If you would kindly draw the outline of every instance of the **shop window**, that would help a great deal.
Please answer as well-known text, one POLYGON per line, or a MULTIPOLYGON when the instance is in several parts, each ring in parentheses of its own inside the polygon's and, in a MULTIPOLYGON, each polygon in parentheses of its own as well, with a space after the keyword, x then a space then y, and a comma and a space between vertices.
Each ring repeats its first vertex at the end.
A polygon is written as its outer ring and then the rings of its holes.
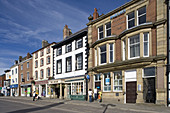
POLYGON ((67 57, 66 60, 66 72, 71 72, 72 68, 72 57, 70 56, 71 57, 67 57))
POLYGON ((113 62, 114 62, 114 44, 109 44, 109 57, 110 63, 113 62))
POLYGON ((72 44, 70 43, 71 44, 67 44, 66 47, 66 53, 73 51, 72 50, 72 44))
POLYGON ((130 13, 127 15, 127 21, 128 29, 135 26, 135 12, 134 11, 130 13))
POLYGON ((106 50, 106 45, 102 45, 104 46, 100 46, 100 64, 102 64, 106 63, 107 59, 106 55, 107 57, 106 50))
POLYGON ((105 35, 106 37, 111 36, 111 22, 108 22, 105 26, 105 35))
POLYGON ((148 57, 149 55, 149 33, 144 33, 143 36, 143 42, 144 48, 143 46, 144 53, 144 57, 148 57))
POLYGON ((110 72, 108 73, 104 73, 104 91, 105 91, 108 92, 106 91, 110 92, 111 90, 111 81, 110 72))
POLYGON ((96 74, 98 75, 94 75, 94 81, 95 85, 94 88, 96 88, 100 90, 101 90, 101 79, 100 74, 96 74))
POLYGON ((146 67, 148 68, 144 68, 143 71, 143 76, 146 77, 155 77, 156 73, 156 67, 146 67))
POLYGON ((113 73, 114 79, 114 87, 113 85, 114 89, 113 87, 114 91, 122 91, 122 72, 121 71, 119 72, 115 72, 113 73))
POLYGON ((131 37, 129 37, 129 57, 130 59, 135 58, 141 57, 140 56, 140 35, 139 34, 131 37))
POLYGON ((143 7, 138 9, 137 12, 138 15, 136 16, 138 16, 137 21, 138 21, 138 25, 145 23, 146 23, 146 6, 143 7))
POLYGON ((76 69, 79 70, 83 69, 83 53, 79 53, 81 54, 77 54, 76 57, 76 69))
POLYGON ((76 83, 72 83, 72 95, 83 95, 83 82, 78 82, 76 83))
POLYGON ((62 72, 62 60, 60 59, 61 60, 57 60, 57 67, 56 65, 57 69, 57 74, 63 73, 62 72))
POLYGON ((104 38, 103 35, 103 26, 100 26, 98 29, 98 39, 100 39, 104 38))
POLYGON ((76 49, 83 47, 83 41, 84 40, 80 39, 76 41, 76 49))
POLYGON ((58 48, 57 49, 57 54, 56 55, 58 56, 62 54, 62 47, 58 48))

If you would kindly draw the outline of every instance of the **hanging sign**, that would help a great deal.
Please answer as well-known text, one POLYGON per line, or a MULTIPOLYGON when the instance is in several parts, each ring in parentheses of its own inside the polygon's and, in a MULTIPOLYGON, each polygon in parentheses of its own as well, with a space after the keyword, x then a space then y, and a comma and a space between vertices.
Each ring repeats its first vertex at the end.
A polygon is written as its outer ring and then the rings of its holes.
POLYGON ((106 85, 109 85, 110 83, 110 78, 106 78, 105 81, 106 85))

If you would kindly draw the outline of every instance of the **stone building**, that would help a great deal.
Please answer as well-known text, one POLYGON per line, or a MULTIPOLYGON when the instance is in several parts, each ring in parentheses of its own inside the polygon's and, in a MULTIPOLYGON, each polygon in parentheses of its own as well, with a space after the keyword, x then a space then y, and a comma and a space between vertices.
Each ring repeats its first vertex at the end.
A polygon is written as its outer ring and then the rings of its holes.
POLYGON ((88 61, 88 74, 90 75, 89 88, 97 88, 102 91, 104 101, 108 99, 115 101, 119 101, 123 103, 146 103, 166 104, 167 96, 166 90, 167 86, 166 78, 167 50, 167 25, 166 21, 167 17, 165 0, 133 0, 115 9, 104 15, 99 15, 95 7, 93 15, 89 17, 89 23, 87 23, 88 29, 88 42, 90 47, 88 61))

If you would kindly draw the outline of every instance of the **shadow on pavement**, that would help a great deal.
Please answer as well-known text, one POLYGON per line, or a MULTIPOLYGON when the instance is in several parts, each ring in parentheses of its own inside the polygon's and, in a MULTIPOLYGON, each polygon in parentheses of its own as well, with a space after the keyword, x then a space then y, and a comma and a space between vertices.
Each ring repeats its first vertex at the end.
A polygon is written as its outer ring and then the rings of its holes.
POLYGON ((66 101, 52 104, 40 107, 33 108, 23 109, 9 112, 7 113, 24 113, 36 111, 50 108, 56 106, 64 104, 64 102, 66 102, 70 100, 66 100, 66 101))
POLYGON ((108 108, 108 106, 115 107, 117 105, 109 104, 104 105, 106 104, 101 104, 101 106, 105 107, 104 111, 102 112, 105 113, 108 108))

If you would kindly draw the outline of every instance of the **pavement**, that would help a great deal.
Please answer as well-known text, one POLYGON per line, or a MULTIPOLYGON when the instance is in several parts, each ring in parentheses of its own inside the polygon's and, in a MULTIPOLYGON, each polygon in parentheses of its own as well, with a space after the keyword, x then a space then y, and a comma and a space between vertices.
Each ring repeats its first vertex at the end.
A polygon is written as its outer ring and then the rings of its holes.
MULTIPOLYGON (((89 106, 98 108, 99 107, 103 107, 111 109, 115 109, 116 107, 116 109, 132 111, 133 113, 133 111, 138 112, 155 113, 170 113, 170 107, 167 107, 163 105, 159 105, 150 103, 136 104, 138 103, 134 104, 125 104, 118 102, 109 101, 109 100, 99 103, 98 102, 98 101, 91 102, 91 103, 87 101, 75 100, 56 99, 45 98, 41 98, 43 99, 39 101, 42 103, 47 103, 45 102, 52 103, 57 103, 64 102, 64 104, 80 105, 83 106, 89 106)), ((32 101, 32 98, 30 97, 0 97, 0 98, 7 99, 13 99, 15 100, 20 99, 24 101, 24 100, 27 101, 32 101)))

